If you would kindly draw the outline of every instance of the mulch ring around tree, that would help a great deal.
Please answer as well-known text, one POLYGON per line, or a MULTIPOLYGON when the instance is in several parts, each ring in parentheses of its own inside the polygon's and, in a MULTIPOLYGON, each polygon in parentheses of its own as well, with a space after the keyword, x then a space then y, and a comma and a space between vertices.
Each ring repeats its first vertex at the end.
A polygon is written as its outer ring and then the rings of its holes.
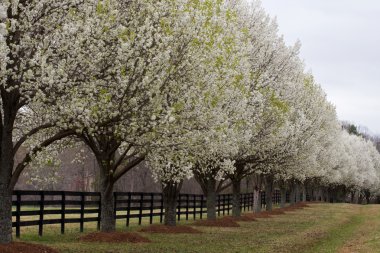
POLYGON ((197 226, 216 227, 240 227, 240 226, 234 219, 228 218, 220 218, 222 219, 210 220, 199 220, 197 221, 192 225, 197 226))
POLYGON ((269 215, 281 215, 285 214, 284 210, 280 209, 276 208, 278 209, 273 209, 273 210, 268 212, 269 215))
POLYGON ((0 243, 0 252, 3 253, 58 253, 58 251, 49 247, 43 245, 33 244, 21 242, 11 242, 13 243, 2 245, 0 243))
POLYGON ((231 220, 237 222, 248 222, 257 221, 254 216, 248 215, 241 215, 243 216, 236 217, 230 216, 226 216, 221 219, 226 219, 231 220))
POLYGON ((273 213, 272 215, 271 212, 265 211, 263 211, 258 213, 252 213, 246 214, 244 215, 250 217, 255 218, 272 218, 273 213))
POLYGON ((158 233, 177 234, 186 233, 191 234, 195 234, 202 233, 202 232, 193 228, 189 226, 175 226, 157 225, 150 225, 152 226, 145 227, 140 230, 140 232, 153 233, 158 233))
POLYGON ((294 205, 288 206, 284 208, 282 208, 282 210, 287 211, 293 211, 305 208, 305 207, 309 207, 309 205, 305 203, 301 202, 299 203, 298 203, 294 205))
POLYGON ((126 232, 93 232, 95 233, 90 233, 80 237, 79 240, 83 242, 90 242, 111 243, 122 243, 126 242, 133 243, 147 243, 152 242, 148 239, 143 237, 136 233, 126 232))

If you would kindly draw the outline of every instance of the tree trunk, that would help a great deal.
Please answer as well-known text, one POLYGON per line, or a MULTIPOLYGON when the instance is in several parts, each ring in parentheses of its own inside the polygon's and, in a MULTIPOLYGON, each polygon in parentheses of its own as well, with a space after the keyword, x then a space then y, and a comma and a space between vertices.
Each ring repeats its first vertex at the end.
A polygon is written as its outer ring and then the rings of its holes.
POLYGON ((100 230, 103 232, 111 232, 115 231, 116 227, 116 222, 114 205, 113 184, 109 183, 109 181, 108 176, 101 178, 101 184, 100 188, 101 196, 101 215, 100 230))
POLYGON ((11 184, 12 173, 14 164, 13 148, 12 135, 12 131, 8 125, 8 128, 5 124, 2 134, 1 148, 0 159, 0 244, 6 244, 12 242, 12 196, 13 186, 9 185, 11 184))
POLYGON ((307 196, 307 191, 306 186, 304 183, 302 186, 302 201, 305 202, 307 201, 306 194, 307 196))
POLYGON ((261 198, 260 189, 256 186, 254 190, 254 201, 253 206, 254 204, 253 209, 256 214, 257 213, 261 212, 261 205, 262 207, 261 198))
POLYGON ((281 187, 280 190, 281 199, 280 206, 282 208, 284 208, 286 204, 286 189, 285 187, 281 187))
POLYGON ((351 197, 351 202, 350 200, 351 204, 354 204, 355 196, 355 191, 351 191, 351 195, 350 193, 351 197))
POLYGON ((260 193, 262 181, 262 176, 258 174, 254 174, 253 176, 252 174, 253 190, 254 194, 253 195, 254 199, 253 204, 253 212, 257 213, 261 212, 262 203, 261 202, 261 193, 260 193))
POLYGON ((240 217, 241 215, 240 197, 240 188, 241 180, 233 180, 232 183, 233 188, 232 201, 233 206, 232 209, 232 216, 236 217, 240 217))
POLYGON ((321 191, 319 187, 315 189, 315 201, 321 201, 321 196, 320 198, 321 194, 321 191))
POLYGON ((367 194, 367 191, 365 195, 366 201, 367 206, 369 203, 370 205, 370 193, 368 192, 367 194))
POLYGON ((295 186, 295 202, 298 203, 300 202, 300 188, 298 183, 296 183, 295 186))
POLYGON ((266 178, 265 176, 265 193, 266 207, 266 211, 271 211, 272 209, 273 203, 272 199, 273 191, 273 178, 271 176, 267 176, 266 178))
POLYGON ((206 201, 207 209, 207 219, 210 220, 216 220, 216 180, 214 179, 211 179, 207 180, 207 203, 206 201))
POLYGON ((326 202, 329 203, 330 203, 330 196, 328 188, 325 192, 326 196, 326 202))
POLYGON ((11 242, 12 240, 12 194, 10 190, 2 183, 1 182, 0 189, 0 244, 6 244, 11 242))
POLYGON ((179 191, 182 184, 172 183, 174 182, 169 182, 163 186, 164 207, 165 211, 164 218, 164 224, 168 226, 176 226, 176 219, 177 211, 176 213, 177 205, 177 200, 179 195, 179 191))
POLYGON ((295 196, 296 198, 295 194, 296 194, 295 186, 293 183, 291 186, 290 194, 289 198, 290 196, 290 205, 294 205, 295 203, 295 196))

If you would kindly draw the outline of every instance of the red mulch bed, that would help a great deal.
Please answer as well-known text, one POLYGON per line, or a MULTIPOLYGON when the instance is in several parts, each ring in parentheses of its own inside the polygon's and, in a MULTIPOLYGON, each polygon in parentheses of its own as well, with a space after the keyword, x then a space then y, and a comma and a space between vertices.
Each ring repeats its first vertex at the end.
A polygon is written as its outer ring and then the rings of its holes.
POLYGON ((91 242, 112 243, 121 243, 125 242, 134 243, 147 243, 152 242, 148 239, 143 237, 136 233, 124 232, 94 232, 96 233, 92 233, 82 236, 79 240, 83 242, 91 242))
POLYGON ((191 227, 187 226, 176 226, 156 225, 150 225, 152 226, 142 228, 140 231, 141 232, 154 233, 166 233, 171 234, 186 233, 193 234, 202 233, 202 232, 191 227))
POLYGON ((282 210, 287 211, 293 211, 305 208, 306 207, 311 207, 308 204, 301 202, 299 203, 298 203, 294 205, 288 206, 284 208, 282 208, 282 210))
POLYGON ((249 222, 256 221, 255 217, 247 215, 243 215, 239 217, 227 216, 226 216, 221 219, 224 219, 241 222, 249 222))
POLYGON ((244 214, 244 216, 254 219, 257 218, 271 218, 275 215, 281 215, 285 214, 284 209, 274 209, 271 211, 263 211, 258 213, 254 213, 244 214))
POLYGON ((199 220, 197 221, 192 225, 197 226, 216 227, 240 227, 240 225, 232 218, 221 218, 223 219, 209 220, 199 220))
POLYGON ((51 248, 43 245, 33 244, 21 242, 12 242, 12 243, 4 245, 0 245, 0 252, 3 253, 58 253, 58 251, 51 248))

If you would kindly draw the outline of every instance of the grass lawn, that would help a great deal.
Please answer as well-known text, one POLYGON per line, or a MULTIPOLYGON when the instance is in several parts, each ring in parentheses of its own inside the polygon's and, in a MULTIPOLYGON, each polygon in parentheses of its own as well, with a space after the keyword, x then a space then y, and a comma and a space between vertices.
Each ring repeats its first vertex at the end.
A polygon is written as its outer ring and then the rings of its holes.
MULTIPOLYGON (((125 243, 121 244, 85 243, 77 241, 80 235, 75 224, 71 230, 69 226, 65 235, 59 235, 59 226, 46 226, 43 237, 39 238, 33 229, 22 231, 22 241, 45 244, 57 249, 62 253, 86 252, 93 253, 157 252, 179 252, 183 253, 192 252, 215 252, 219 253, 256 252, 357 252, 380 252, 380 205, 322 204, 312 204, 310 207, 265 219, 260 219, 255 222, 238 222, 242 226, 238 228, 219 228, 195 227, 203 232, 202 234, 155 234, 139 233, 150 239, 153 243, 141 244, 135 244, 125 243)), ((118 230, 125 231, 137 231, 140 227, 134 224, 126 229, 123 221, 118 224, 118 230)), ((86 232, 93 232, 95 227, 87 227, 86 232)), ((181 221, 181 224, 191 224, 192 222, 181 221)))

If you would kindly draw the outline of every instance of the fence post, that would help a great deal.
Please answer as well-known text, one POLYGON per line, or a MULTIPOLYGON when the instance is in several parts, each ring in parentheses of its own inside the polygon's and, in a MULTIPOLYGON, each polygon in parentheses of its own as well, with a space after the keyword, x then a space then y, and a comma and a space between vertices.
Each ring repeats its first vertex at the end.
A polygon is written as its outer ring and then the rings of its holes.
POLYGON ((141 225, 142 223, 142 219, 143 205, 144 195, 142 192, 140 195, 140 199, 139 214, 139 223, 137 224, 141 225))
POLYGON ((128 192, 127 208, 127 212, 126 225, 128 227, 130 222, 130 218, 131 204, 131 200, 132 196, 131 192, 128 192))
POLYGON ((252 210, 252 204, 253 206, 252 201, 252 195, 253 194, 249 193, 248 200, 248 211, 252 210))
POLYGON ((115 220, 116 222, 117 210, 117 200, 118 196, 117 192, 112 193, 114 194, 114 215, 113 213, 115 220))
POLYGON ((17 202, 16 203, 16 237, 19 238, 20 238, 20 220, 21 204, 21 196, 20 192, 17 191, 16 194, 17 195, 16 198, 17 202))
MULTIPOLYGON (((221 195, 218 194, 218 201, 217 206, 218 208, 217 213, 218 211, 218 216, 220 216, 221 208, 221 195)), ((223 208, 224 210, 224 207, 223 208)))
POLYGON ((231 195, 229 193, 227 200, 227 207, 228 205, 227 211, 228 216, 230 213, 230 199, 231 195))
POLYGON ((186 194, 186 220, 188 220, 189 208, 189 194, 186 194))
POLYGON ((203 217, 203 205, 204 197, 202 194, 201 198, 200 213, 200 219, 204 218, 203 217))
POLYGON ((160 223, 164 222, 163 221, 163 216, 164 212, 163 207, 164 209, 163 204, 164 206, 163 199, 163 195, 161 192, 161 196, 160 209, 160 223))
POLYGON ((64 191, 62 191, 61 194, 61 234, 64 234, 65 232, 65 210, 66 195, 64 191))
POLYGON ((247 208, 247 194, 244 193, 243 202, 244 211, 245 213, 245 209, 247 208))
POLYGON ((80 232, 83 232, 84 228, 84 207, 85 197, 84 192, 81 192, 81 196, 80 209, 80 232))
POLYGON ((193 195, 193 218, 195 221, 196 217, 196 195, 193 195))
POLYGON ((178 221, 180 221, 181 209, 181 202, 182 196, 183 195, 179 194, 179 197, 177 201, 178 201, 177 212, 178 221))
POLYGON ((221 196, 223 196, 222 200, 223 198, 223 211, 222 209, 223 213, 223 216, 225 216, 226 202, 226 195, 225 194, 221 196))
POLYGON ((98 211, 98 219, 97 226, 97 230, 100 230, 101 216, 101 203, 102 205, 101 200, 102 202, 101 194, 97 195, 99 196, 99 200, 98 211))
POLYGON ((153 212, 154 208, 153 210, 154 202, 154 195, 155 194, 151 193, 150 209, 150 224, 154 223, 153 222, 153 212))
POLYGON ((44 208, 44 193, 42 190, 40 193, 40 202, 39 219, 39 236, 42 236, 43 234, 43 224, 44 208))

